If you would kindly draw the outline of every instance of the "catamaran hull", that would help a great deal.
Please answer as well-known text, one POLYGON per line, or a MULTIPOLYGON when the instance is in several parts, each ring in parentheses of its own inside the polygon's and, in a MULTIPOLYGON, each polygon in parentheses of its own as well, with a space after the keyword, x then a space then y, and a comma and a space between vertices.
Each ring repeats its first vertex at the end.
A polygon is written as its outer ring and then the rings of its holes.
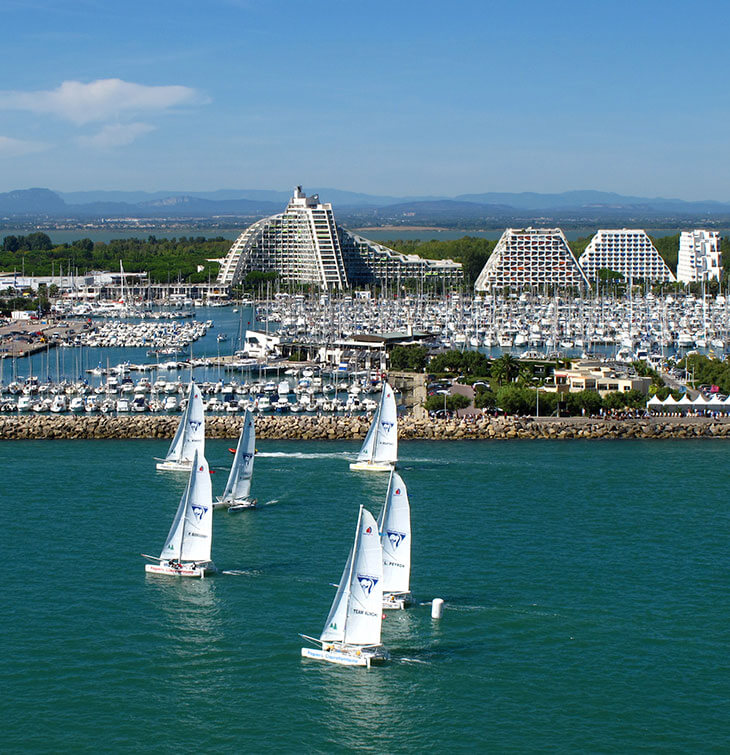
POLYGON ((387 660, 387 655, 385 651, 375 652, 366 651, 354 648, 348 649, 327 649, 303 647, 301 650, 302 657, 317 660, 321 660, 339 665, 350 666, 357 666, 369 668, 371 664, 387 660))
POLYGON ((175 567, 164 564, 146 564, 145 569, 146 573, 160 575, 186 577, 199 578, 203 578, 208 575, 215 573, 217 570, 214 564, 210 563, 200 566, 194 566, 182 563, 179 567, 175 567))
POLYGON ((402 610, 413 603, 412 593, 383 593, 383 609, 390 610, 402 610))
POLYGON ((228 511, 232 513, 255 508, 257 505, 257 499, 248 499, 233 501, 222 501, 221 499, 217 499, 213 504, 214 509, 223 508, 227 508, 228 511))
POLYGON ((395 462, 354 462, 349 465, 350 470, 357 471, 386 472, 390 472, 395 469, 395 462))
POLYGON ((190 472, 192 468, 192 460, 188 461, 179 462, 173 461, 163 461, 156 464, 156 469, 160 471, 169 471, 190 472))

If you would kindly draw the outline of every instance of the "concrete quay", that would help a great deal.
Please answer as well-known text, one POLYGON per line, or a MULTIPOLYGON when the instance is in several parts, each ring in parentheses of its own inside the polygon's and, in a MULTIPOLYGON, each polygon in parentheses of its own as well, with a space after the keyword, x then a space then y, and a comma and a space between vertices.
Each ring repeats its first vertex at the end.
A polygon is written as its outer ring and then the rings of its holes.
MULTIPOLYGON (((403 417, 399 425, 400 440, 606 439, 630 438, 653 439, 678 438, 730 438, 730 418, 688 417, 658 417, 635 419, 471 417, 441 419, 403 417)), ((110 416, 98 415, 14 415, 0 417, 0 440, 31 439, 96 439, 173 438, 180 415, 153 416, 149 415, 110 416)), ((368 418, 361 417, 309 416, 266 416, 256 418, 256 439, 339 440, 358 440, 364 438, 369 424, 368 418)), ((243 417, 207 416, 206 421, 206 436, 210 438, 235 439, 240 431, 243 417)))

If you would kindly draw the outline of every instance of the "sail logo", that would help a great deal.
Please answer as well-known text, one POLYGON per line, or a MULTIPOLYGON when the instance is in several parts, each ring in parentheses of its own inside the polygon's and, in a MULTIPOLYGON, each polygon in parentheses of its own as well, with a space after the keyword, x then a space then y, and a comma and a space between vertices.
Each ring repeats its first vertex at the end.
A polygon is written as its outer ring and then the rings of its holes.
POLYGON ((398 548, 401 543, 405 540, 407 534, 399 532, 388 530, 387 535, 390 542, 394 548, 398 548))
POLYGON ((193 432, 196 432, 202 424, 202 422, 194 420, 189 420, 189 424, 193 432))
POLYGON ((204 516, 208 509, 208 507, 193 504, 191 508, 193 514, 197 519, 198 521, 202 521, 203 516, 204 516))
POLYGON ((386 432, 389 432, 394 425, 394 423, 392 422, 384 421, 380 421, 382 426, 386 432))
POLYGON ((249 453, 242 453, 242 458, 245 464, 246 463, 248 462, 253 458, 253 454, 249 453))
POLYGON ((362 575, 358 574, 357 578, 361 588, 367 595, 370 595, 372 590, 378 582, 378 578, 366 575, 362 575))

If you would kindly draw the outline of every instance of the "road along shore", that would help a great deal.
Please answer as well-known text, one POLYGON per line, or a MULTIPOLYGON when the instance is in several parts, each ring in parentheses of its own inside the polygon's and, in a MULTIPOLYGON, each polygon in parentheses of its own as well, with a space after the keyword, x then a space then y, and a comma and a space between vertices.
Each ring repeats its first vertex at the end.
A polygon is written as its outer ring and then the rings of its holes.
MULTIPOLYGON (((417 419, 407 416, 399 420, 399 437, 403 440, 553 439, 650 438, 730 438, 730 418, 680 417, 671 418, 661 417, 634 419, 473 417, 445 419, 417 419)), ((179 422, 179 415, 152 416, 148 415, 109 416, 99 415, 14 415, 0 417, 0 440, 43 439, 103 439, 172 438, 179 422)), ((265 416, 256 418, 256 439, 339 440, 364 439, 370 421, 364 417, 305 416, 265 416)), ((233 439, 239 435, 243 417, 207 416, 206 421, 206 436, 210 438, 233 439)))

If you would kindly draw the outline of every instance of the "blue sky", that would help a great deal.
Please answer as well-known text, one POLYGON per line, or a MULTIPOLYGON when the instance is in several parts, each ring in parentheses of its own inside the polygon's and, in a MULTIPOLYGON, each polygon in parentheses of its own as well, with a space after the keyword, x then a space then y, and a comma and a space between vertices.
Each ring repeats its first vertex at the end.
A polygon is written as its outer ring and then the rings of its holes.
POLYGON ((730 201, 726 170, 730 156, 730 89, 727 83, 727 53, 722 34, 730 15, 728 3, 663 1, 441 2, 398 0, 287 2, 276 0, 154 0, 113 3, 103 0, 2 0, 0 14, 3 42, 0 70, 0 192, 39 185, 63 191, 102 189, 199 191, 226 188, 288 189, 295 184, 395 195, 450 195, 487 191, 560 191, 589 188, 630 194, 730 201))

